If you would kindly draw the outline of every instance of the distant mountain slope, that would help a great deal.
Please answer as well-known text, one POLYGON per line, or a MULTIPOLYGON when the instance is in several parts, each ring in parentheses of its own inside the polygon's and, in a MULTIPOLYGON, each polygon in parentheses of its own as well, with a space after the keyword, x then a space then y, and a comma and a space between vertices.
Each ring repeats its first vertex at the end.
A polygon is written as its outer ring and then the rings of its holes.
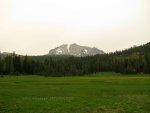
POLYGON ((85 46, 81 46, 76 44, 73 44, 69 45, 65 44, 63 45, 62 45, 58 47, 56 47, 56 48, 49 51, 49 55, 66 55, 81 56, 89 56, 99 54, 104 54, 104 52, 103 51, 96 48, 93 48, 85 46))
POLYGON ((0 51, 0 57, 3 58, 4 58, 9 55, 12 55, 12 53, 6 52, 1 53, 0 51))
POLYGON ((126 49, 122 51, 118 51, 113 54, 122 54, 126 55, 137 54, 141 54, 150 53, 150 41, 149 43, 138 46, 134 46, 130 48, 126 49))

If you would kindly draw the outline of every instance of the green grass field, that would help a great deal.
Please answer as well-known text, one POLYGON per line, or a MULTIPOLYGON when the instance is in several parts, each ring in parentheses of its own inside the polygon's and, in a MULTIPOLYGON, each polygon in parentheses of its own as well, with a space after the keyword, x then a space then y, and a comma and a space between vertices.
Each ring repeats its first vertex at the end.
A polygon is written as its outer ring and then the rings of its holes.
POLYGON ((101 73, 93 75, 85 76, 79 77, 81 76, 73 77, 52 77, 30 76, 16 76, 0 77, 0 113, 150 113, 150 75, 123 75, 112 73, 101 73))

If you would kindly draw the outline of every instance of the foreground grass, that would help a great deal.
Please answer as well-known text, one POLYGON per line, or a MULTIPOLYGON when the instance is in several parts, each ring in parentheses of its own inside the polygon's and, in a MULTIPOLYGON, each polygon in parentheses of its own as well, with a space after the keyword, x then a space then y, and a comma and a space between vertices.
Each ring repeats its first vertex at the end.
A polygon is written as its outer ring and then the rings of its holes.
POLYGON ((92 75, 81 77, 52 77, 30 76, 18 76, 13 77, 9 76, 8 77, 0 78, 0 113, 150 113, 150 75, 122 75, 111 73, 103 73, 101 74, 92 75))

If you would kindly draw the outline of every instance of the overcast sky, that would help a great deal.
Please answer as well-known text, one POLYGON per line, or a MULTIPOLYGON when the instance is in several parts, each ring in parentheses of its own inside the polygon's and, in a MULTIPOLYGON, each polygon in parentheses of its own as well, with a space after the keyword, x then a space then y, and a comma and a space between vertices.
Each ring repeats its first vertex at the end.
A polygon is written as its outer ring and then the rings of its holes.
POLYGON ((10 52, 14 51, 20 54, 37 55, 46 54, 51 49, 62 44, 68 44, 75 43, 87 46, 96 47, 105 51, 105 52, 109 52, 117 50, 121 50, 130 47, 134 45, 138 45, 146 43, 150 41, 150 0, 0 0, 0 51, 4 52, 10 52))

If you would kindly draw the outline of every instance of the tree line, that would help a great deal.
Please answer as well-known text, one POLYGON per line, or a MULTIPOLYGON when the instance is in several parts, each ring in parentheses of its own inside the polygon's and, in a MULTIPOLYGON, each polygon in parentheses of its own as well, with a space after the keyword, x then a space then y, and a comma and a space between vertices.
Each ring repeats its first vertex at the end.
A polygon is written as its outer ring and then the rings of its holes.
POLYGON ((77 75, 81 75, 94 73, 101 72, 114 72, 128 74, 135 73, 150 73, 150 45, 149 43, 147 44, 142 46, 126 49, 128 50, 121 51, 117 51, 113 53, 111 53, 100 55, 82 57, 66 56, 21 56, 14 53, 6 56, 7 57, 1 58, 0 56, 0 75, 22 75, 20 74, 29 75, 34 75, 55 76, 62 76, 77 75))

